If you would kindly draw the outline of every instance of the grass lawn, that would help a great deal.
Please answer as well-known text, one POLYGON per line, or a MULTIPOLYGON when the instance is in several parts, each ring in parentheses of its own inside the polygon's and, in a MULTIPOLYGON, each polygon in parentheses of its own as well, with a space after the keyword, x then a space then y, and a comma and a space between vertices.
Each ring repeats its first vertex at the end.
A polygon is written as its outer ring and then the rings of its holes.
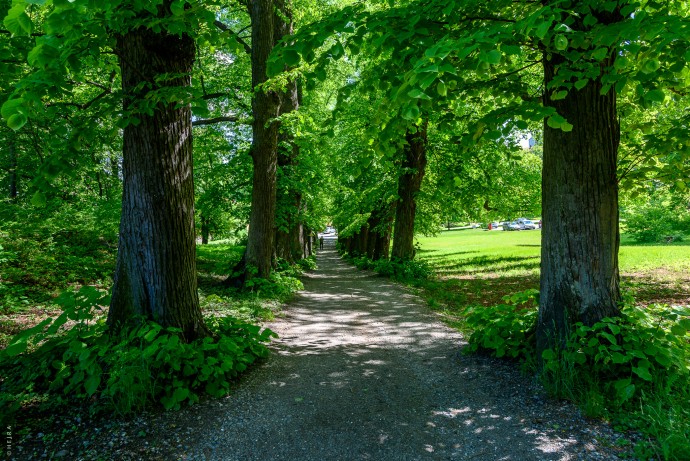
MULTIPOLYGON (((494 305, 505 295, 531 288, 539 288, 540 240, 542 231, 536 230, 507 232, 476 229, 442 231, 437 237, 420 237, 417 257, 431 265, 441 278, 439 282, 431 284, 432 295, 451 307, 472 304, 494 305)), ((682 243, 660 245, 640 245, 623 235, 619 258, 623 287, 632 291, 640 303, 664 302, 671 304, 690 304, 690 243, 682 243)))

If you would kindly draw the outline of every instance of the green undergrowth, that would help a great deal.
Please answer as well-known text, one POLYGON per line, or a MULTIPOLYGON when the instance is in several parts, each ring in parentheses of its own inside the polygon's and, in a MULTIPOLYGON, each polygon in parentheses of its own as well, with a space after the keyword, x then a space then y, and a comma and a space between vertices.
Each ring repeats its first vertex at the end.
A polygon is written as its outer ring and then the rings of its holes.
POLYGON ((493 306, 475 306, 466 308, 464 314, 464 329, 470 332, 468 351, 489 353, 494 356, 516 359, 529 369, 537 371, 536 363, 541 362, 540 379, 546 389, 555 397, 571 400, 577 404, 586 416, 609 419, 621 430, 636 429, 651 438, 635 447, 635 455, 642 459, 682 460, 690 451, 690 409, 687 404, 690 393, 690 307, 651 305, 644 308, 638 307, 629 298, 622 306, 622 316, 615 318, 606 318, 590 327, 578 322, 562 350, 549 349, 536 357, 535 338, 538 298, 536 289, 505 297, 503 303, 493 306))
POLYGON ((427 280, 433 275, 430 266, 426 263, 422 261, 410 260, 382 259, 374 261, 365 256, 357 255, 351 255, 345 252, 341 252, 341 256, 348 260, 360 270, 371 270, 381 275, 402 281, 427 280))
POLYGON ((187 343, 182 340, 181 329, 164 328, 154 322, 142 321, 139 325, 116 336, 111 336, 100 312, 109 302, 107 295, 91 287, 85 287, 75 293, 65 293, 58 299, 64 311, 56 318, 49 318, 15 336, 6 349, 0 352, 0 367, 3 371, 0 381, 0 404, 3 408, 3 423, 10 422, 21 408, 37 407, 40 412, 55 411, 62 406, 71 405, 88 406, 91 412, 115 411, 122 415, 160 406, 166 409, 175 409, 198 401, 202 395, 219 396, 227 394, 234 380, 251 365, 268 354, 266 344, 275 333, 230 317, 207 317, 206 321, 212 335, 187 343))

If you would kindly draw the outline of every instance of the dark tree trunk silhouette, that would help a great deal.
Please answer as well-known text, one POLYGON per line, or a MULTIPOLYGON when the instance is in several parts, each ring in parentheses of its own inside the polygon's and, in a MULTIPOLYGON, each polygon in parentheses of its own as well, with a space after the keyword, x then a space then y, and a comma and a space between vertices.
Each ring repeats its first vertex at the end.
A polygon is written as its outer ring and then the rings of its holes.
POLYGON ((270 0, 253 0, 249 6, 252 28, 251 66, 252 70, 252 87, 255 91, 252 101, 253 125, 253 135, 251 152, 254 168, 250 220, 247 246, 243 261, 248 267, 243 271, 243 278, 249 275, 267 278, 271 271, 275 232, 277 148, 278 138, 278 123, 275 119, 279 115, 280 103, 279 95, 274 91, 257 88, 267 81, 267 61, 270 53, 279 38, 275 35, 274 20, 274 2, 270 0))
POLYGON ((18 156, 14 140, 10 139, 8 147, 10 158, 9 181, 9 198, 14 201, 18 198, 18 156))
POLYGON ((195 256, 194 204, 191 109, 189 105, 178 107, 179 103, 158 102, 150 115, 137 110, 137 104, 153 89, 190 87, 190 75, 195 55, 195 43, 188 35, 170 35, 141 27, 117 37, 116 52, 120 60, 125 113, 138 118, 138 123, 129 123, 123 131, 123 197, 118 254, 108 323, 116 331, 140 316, 167 326, 179 327, 188 341, 207 334, 199 305, 195 256), (175 75, 161 83, 159 77, 166 74, 175 75))
POLYGON ((394 201, 384 209, 379 226, 379 229, 376 234, 373 254, 371 259, 376 260, 389 258, 391 240, 393 224, 393 220, 396 213, 396 204, 394 201))
POLYGON ((209 243, 210 231, 210 219, 206 216, 203 213, 200 218, 201 222, 201 228, 202 244, 205 244, 204 245, 209 243))
MULTIPOLYGON (((618 185, 616 171, 620 131, 616 108, 616 93, 612 89, 603 96, 601 78, 595 78, 580 90, 571 89, 565 99, 554 101, 546 90, 545 103, 554 108, 573 125, 572 132, 567 132, 544 125, 544 151, 542 189, 543 219, 542 237, 541 290, 537 334, 537 345, 539 350, 563 343, 575 321, 591 325, 605 317, 616 316, 620 313, 618 305, 620 298, 618 261, 619 233, 618 185)), ((563 56, 544 53, 545 87, 552 81, 559 68, 564 69, 568 64, 563 56)), ((621 19, 617 11, 597 18, 603 23, 621 19)), ((614 65, 616 53, 611 51, 610 56, 598 65, 603 69, 614 65)))
POLYGON ((416 212, 416 197, 421 187, 427 161, 426 155, 427 139, 427 122, 421 126, 414 132, 408 131, 406 135, 406 142, 400 176, 398 182, 398 200, 396 211, 392 253, 390 257, 403 260, 409 260, 414 258, 414 224, 416 212))

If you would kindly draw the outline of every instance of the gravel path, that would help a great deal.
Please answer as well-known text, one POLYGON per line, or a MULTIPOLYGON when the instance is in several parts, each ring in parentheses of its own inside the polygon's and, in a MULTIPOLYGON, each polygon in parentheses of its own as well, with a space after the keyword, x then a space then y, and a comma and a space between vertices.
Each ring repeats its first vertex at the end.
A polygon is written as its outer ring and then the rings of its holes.
POLYGON ((282 460, 289 461, 371 460, 383 461, 424 460, 614 460, 623 455, 620 446, 631 443, 605 425, 583 419, 573 406, 547 399, 531 379, 521 375, 514 365, 492 358, 461 355, 462 335, 444 325, 420 300, 395 283, 371 273, 356 270, 338 258, 332 241, 326 241, 326 249, 318 254, 319 269, 304 277, 305 289, 285 308, 285 315, 268 326, 281 336, 274 343, 272 357, 244 379, 233 394, 222 400, 210 400, 179 412, 153 415, 95 430, 107 434, 108 446, 98 442, 85 453, 63 453, 72 459, 98 457, 102 459, 282 460))

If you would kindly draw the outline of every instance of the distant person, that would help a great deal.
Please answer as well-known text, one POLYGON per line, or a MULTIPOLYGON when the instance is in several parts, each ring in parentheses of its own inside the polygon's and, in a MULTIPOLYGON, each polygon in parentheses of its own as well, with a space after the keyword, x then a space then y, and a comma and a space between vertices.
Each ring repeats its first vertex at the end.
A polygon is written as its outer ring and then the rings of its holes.
POLYGON ((320 236, 319 239, 319 249, 322 250, 323 250, 324 244, 324 240, 323 236, 320 236))

